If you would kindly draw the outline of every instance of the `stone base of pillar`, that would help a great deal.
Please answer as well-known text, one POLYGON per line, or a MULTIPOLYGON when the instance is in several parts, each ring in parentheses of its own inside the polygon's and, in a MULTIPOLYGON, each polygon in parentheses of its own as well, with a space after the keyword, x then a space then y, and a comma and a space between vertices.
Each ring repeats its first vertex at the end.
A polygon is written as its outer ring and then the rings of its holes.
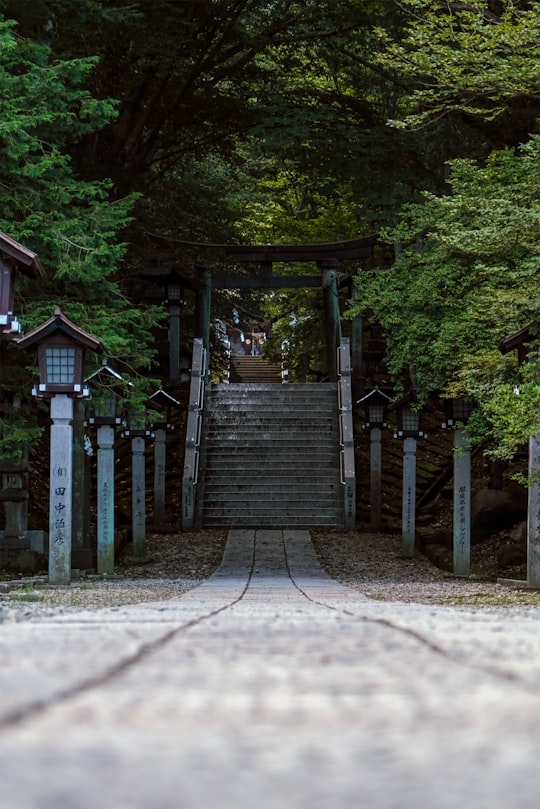
POLYGON ((19 573, 25 575, 34 575, 46 568, 46 560, 42 555, 28 548, 18 548, 2 547, 0 550, 0 567, 10 572, 19 573))

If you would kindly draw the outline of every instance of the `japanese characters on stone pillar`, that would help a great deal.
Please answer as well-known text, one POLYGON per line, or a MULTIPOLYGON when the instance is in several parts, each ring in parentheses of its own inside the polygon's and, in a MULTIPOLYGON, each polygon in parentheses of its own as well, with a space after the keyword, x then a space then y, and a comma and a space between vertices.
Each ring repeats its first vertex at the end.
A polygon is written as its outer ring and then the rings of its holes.
POLYGON ((54 584, 69 584, 71 579, 72 520, 73 508, 82 508, 80 503, 73 504, 73 398, 86 398, 90 392, 83 386, 83 367, 85 350, 102 351, 103 347, 94 337, 78 327, 57 308, 54 315, 19 341, 20 347, 27 348, 37 344, 40 373, 40 383, 33 390, 34 396, 50 399, 51 416, 50 449, 49 547, 49 581, 54 584))
POLYGON ((471 536, 471 453, 469 436, 466 429, 466 423, 473 410, 473 401, 466 397, 459 397, 452 399, 445 400, 446 419, 442 426, 446 428, 454 427, 454 437, 453 444, 454 448, 453 469, 454 474, 453 499, 453 571, 456 576, 470 576, 471 536))
POLYGON ((153 433, 146 427, 145 412, 138 412, 131 415, 128 428, 122 432, 122 437, 131 439, 132 461, 132 532, 133 560, 140 561, 145 560, 146 548, 146 483, 145 440, 153 438, 153 433))
POLYGON ((540 588, 540 436, 530 436, 529 441, 529 471, 528 510, 527 551, 527 585, 532 588, 540 588))
POLYGON ((71 582, 72 516, 72 446, 73 438, 72 434, 73 400, 64 394, 57 394, 51 398, 50 411, 51 418, 50 449, 49 547, 49 579, 51 583, 65 584, 71 582))

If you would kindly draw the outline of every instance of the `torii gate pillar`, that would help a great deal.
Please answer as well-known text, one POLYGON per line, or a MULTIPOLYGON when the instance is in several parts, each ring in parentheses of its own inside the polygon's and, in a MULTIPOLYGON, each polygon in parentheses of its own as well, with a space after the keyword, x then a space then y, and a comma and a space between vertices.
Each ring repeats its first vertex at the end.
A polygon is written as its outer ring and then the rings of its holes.
POLYGON ((213 264, 207 262, 197 264, 196 271, 196 289, 195 312, 195 337, 202 338, 204 347, 209 353, 210 345, 211 298, 212 286, 212 272, 213 264))
POLYGON ((329 259, 317 262, 321 272, 321 281, 323 297, 324 321, 324 327, 327 351, 327 366, 329 379, 332 383, 337 381, 337 350, 340 344, 341 336, 339 297, 337 278, 337 272, 339 264, 338 259, 329 259))

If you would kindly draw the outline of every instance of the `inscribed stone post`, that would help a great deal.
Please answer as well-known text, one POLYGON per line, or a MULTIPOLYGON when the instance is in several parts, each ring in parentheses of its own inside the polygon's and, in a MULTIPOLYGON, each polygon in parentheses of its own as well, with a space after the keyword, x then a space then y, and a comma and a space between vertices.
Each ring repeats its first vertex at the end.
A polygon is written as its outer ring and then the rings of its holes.
POLYGON ((528 525, 527 548, 527 583, 528 587, 540 588, 540 484, 539 480, 540 474, 540 436, 531 436, 529 440, 529 477, 528 502, 528 525))
POLYGON ((145 440, 141 437, 134 437, 132 440, 132 527, 133 555, 135 559, 144 559, 145 553, 146 517, 145 494, 145 440))
POLYGON ((379 528, 382 520, 382 451, 381 447, 382 431, 379 427, 370 429, 370 523, 373 528, 379 528))
POLYGON ((98 427, 97 434, 98 451, 97 457, 97 574, 108 574, 114 572, 115 533, 114 514, 114 441, 115 435, 113 426, 103 425, 98 427))
POLYGON ((157 428, 154 433, 155 437, 154 452, 154 509, 153 514, 155 527, 158 528, 158 523, 163 521, 165 517, 165 497, 166 493, 165 482, 166 456, 166 430, 162 428, 157 428))
POLYGON ((52 422, 50 434, 50 488, 49 511, 49 535, 50 539, 49 556, 49 582, 53 584, 69 584, 71 579, 72 513, 72 435, 73 400, 64 394, 57 394, 51 398, 50 412, 52 422))
POLYGON ((470 533, 471 511, 471 475, 470 442, 466 430, 456 429, 454 433, 454 480, 453 503, 453 571, 456 576, 468 576, 470 572, 470 533))
POLYGON ((405 557, 413 557, 415 550, 416 486, 416 438, 412 437, 407 437, 404 441, 403 470, 402 511, 402 555, 405 557))

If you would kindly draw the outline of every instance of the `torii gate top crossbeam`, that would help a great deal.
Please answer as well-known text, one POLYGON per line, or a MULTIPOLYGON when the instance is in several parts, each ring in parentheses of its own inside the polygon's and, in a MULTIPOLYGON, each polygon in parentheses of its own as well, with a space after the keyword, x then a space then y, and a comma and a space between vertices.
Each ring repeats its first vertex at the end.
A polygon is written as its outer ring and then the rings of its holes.
POLYGON ((181 249, 188 254, 197 254, 201 260, 213 260, 226 259, 239 262, 251 262, 264 264, 276 262, 297 262, 320 261, 327 259, 347 260, 370 257, 378 236, 372 235, 357 239, 336 242, 292 245, 232 245, 188 242, 155 235, 152 238, 167 242, 181 249))

